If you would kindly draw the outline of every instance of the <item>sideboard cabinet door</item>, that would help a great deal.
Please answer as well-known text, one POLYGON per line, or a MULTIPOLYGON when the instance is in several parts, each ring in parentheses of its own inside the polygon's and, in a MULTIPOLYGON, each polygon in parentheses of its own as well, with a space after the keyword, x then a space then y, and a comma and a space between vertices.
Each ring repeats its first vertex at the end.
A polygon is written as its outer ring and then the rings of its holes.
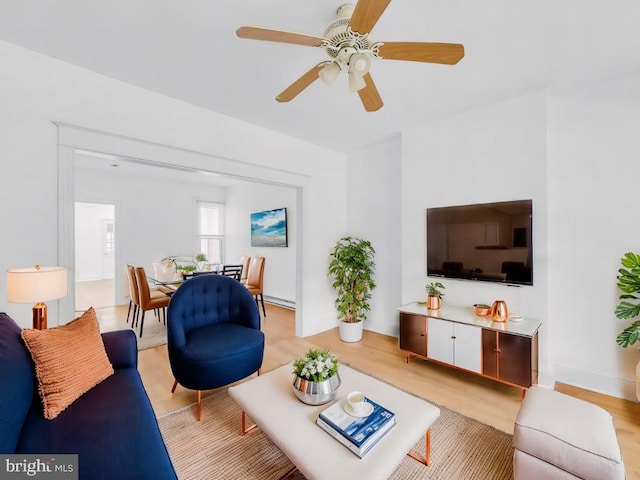
POLYGON ((458 367, 472 372, 481 373, 482 365, 481 328, 475 326, 459 324, 455 324, 454 327, 455 340, 454 345, 454 364, 458 367))
POLYGON ((454 365, 454 337, 453 323, 445 320, 436 319, 430 317, 428 320, 428 358, 434 360, 442 362, 447 364, 454 365))
POLYGON ((483 370, 482 373, 487 376, 498 379, 498 336, 496 331, 486 329, 482 329, 483 370))
POLYGON ((495 331, 483 329, 482 336, 483 360, 483 374, 511 384, 528 387, 537 382, 537 334, 532 338, 495 331))
POLYGON ((426 317, 422 315, 415 315, 401 312, 400 315, 400 329, 399 348, 412 353, 426 357, 427 353, 426 329, 427 321, 426 317))
POLYGON ((500 379, 514 384, 528 387, 532 385, 532 361, 531 338, 517 335, 510 335, 501 333, 499 339, 501 355, 500 364, 500 379))
POLYGON ((433 318, 428 318, 428 358, 452 365, 470 371, 481 373, 482 362, 481 341, 481 328, 433 318))

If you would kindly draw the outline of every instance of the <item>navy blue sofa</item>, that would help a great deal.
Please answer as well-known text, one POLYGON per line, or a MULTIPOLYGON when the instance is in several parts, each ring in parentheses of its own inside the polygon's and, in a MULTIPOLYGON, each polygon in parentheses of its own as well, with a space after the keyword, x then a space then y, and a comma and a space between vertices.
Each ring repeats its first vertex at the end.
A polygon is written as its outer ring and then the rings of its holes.
POLYGON ((137 369, 137 347, 135 333, 129 330, 110 332, 102 335, 106 351, 115 373, 81 396, 53 420, 44 419, 42 403, 38 397, 34 366, 29 352, 21 338, 21 328, 6 314, 0 312, 0 454, 78 454, 80 479, 178 479, 160 432, 155 415, 137 369))

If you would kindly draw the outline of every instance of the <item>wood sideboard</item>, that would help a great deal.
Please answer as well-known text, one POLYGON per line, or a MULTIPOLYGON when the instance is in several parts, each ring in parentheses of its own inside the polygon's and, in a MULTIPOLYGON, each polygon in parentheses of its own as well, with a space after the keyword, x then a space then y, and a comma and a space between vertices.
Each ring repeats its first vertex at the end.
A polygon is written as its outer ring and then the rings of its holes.
POLYGON ((490 317, 474 315, 473 307, 443 306, 438 310, 428 310, 424 304, 413 303, 399 307, 399 348, 407 353, 407 364, 412 356, 417 356, 439 363, 444 364, 510 385, 525 389, 538 382, 538 331, 542 322, 526 317, 520 321, 493 322, 490 317))

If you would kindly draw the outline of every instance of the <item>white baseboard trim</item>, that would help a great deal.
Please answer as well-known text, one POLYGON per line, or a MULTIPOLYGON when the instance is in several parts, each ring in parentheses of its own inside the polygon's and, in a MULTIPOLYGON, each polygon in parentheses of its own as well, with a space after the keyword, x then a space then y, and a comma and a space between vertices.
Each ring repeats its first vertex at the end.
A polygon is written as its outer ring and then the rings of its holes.
POLYGON ((365 319, 364 329, 370 331, 384 335, 390 336, 394 337, 399 338, 399 328, 397 324, 389 325, 379 325, 371 322, 365 319))
POLYGON ((94 277, 95 276, 91 276, 89 277, 85 277, 75 278, 75 282, 89 282, 107 280, 114 280, 114 277, 104 277, 100 276, 94 277))
POLYGON ((578 387, 604 394, 637 402, 635 379, 608 376, 600 373, 578 369, 574 367, 565 365, 555 364, 553 368, 554 377, 555 381, 572 385, 578 387))
POLYGON ((296 302, 294 301, 281 298, 264 295, 264 302, 272 304, 295 311, 296 307, 296 302))

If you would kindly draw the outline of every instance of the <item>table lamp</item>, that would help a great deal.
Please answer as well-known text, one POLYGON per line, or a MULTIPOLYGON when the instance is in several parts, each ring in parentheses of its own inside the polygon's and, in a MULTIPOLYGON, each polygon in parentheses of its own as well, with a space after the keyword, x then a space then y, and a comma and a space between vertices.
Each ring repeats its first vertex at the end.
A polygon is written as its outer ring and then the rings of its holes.
POLYGON ((61 298, 67 295, 67 271, 65 267, 43 267, 37 266, 30 268, 8 269, 6 279, 6 294, 8 302, 21 303, 35 303, 32 310, 33 322, 33 329, 47 329, 47 308, 44 302, 61 298))

